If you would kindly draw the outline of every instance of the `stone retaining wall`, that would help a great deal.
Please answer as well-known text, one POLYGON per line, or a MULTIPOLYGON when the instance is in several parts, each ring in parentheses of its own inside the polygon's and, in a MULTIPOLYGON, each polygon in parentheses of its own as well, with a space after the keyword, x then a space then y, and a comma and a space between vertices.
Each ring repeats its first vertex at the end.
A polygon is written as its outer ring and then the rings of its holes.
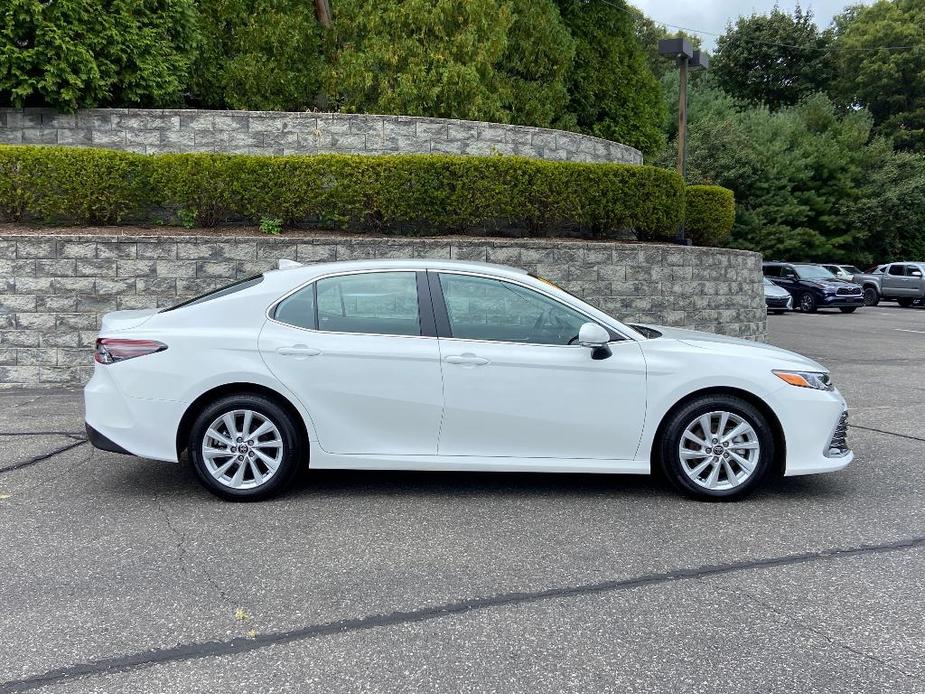
POLYGON ((188 109, 94 109, 65 114, 42 108, 0 108, 0 143, 107 147, 146 153, 199 151, 260 154, 329 153, 391 154, 398 153, 446 153, 468 155, 512 154, 547 159, 642 164, 642 154, 632 147, 591 136, 550 129, 448 119, 362 114, 192 110, 188 109))
POLYGON ((167 305, 273 267, 281 257, 311 262, 369 258, 446 257, 502 263, 522 267, 549 278, 622 320, 679 326, 762 340, 766 337, 766 316, 758 254, 726 249, 558 240, 492 240, 465 238, 409 239, 321 236, 301 238, 111 235, 100 236, 48 235, 0 235, 0 388, 48 385, 77 385, 88 380, 92 366, 92 349, 103 312, 167 305))

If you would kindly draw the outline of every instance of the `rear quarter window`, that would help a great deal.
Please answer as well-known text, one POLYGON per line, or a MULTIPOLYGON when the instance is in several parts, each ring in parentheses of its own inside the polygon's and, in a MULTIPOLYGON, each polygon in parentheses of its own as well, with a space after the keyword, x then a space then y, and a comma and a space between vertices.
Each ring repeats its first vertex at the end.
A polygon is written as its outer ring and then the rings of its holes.
POLYGON ((170 311, 203 303, 247 289, 256 285, 263 281, 263 275, 257 275, 230 284, 192 298, 165 309, 162 312, 170 311))

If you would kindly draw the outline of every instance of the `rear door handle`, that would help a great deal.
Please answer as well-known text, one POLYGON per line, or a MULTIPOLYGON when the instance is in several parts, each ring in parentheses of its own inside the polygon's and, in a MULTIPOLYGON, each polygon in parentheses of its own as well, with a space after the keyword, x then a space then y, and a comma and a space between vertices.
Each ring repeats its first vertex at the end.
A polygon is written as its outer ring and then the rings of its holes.
POLYGON ((303 345, 295 345, 293 346, 277 348, 277 353, 286 356, 292 356, 298 359, 314 356, 321 354, 321 350, 303 345))
POLYGON ((465 354, 461 355, 452 355, 445 358, 446 363, 455 364, 466 366, 479 366, 488 364, 490 360, 471 354, 465 354))

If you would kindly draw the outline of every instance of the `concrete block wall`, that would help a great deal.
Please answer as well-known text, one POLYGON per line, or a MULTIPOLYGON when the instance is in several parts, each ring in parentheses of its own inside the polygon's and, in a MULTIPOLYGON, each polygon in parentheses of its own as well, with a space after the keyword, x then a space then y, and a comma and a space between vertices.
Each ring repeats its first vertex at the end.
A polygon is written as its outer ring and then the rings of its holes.
POLYGON ((595 137, 551 129, 449 119, 363 114, 192 110, 188 109, 92 109, 66 115, 44 108, 0 108, 0 144, 41 144, 114 148, 145 153, 176 152, 217 152, 267 154, 355 153, 359 154, 444 153, 467 155, 509 154, 554 160, 642 164, 642 154, 632 147, 595 137))
POLYGON ((0 235, 0 388, 79 385, 89 378, 92 368, 92 350, 102 314, 115 310, 165 306, 274 267, 281 257, 306 263, 367 258, 409 258, 438 257, 485 261, 522 267, 550 279, 623 321, 672 325, 761 340, 766 338, 766 315, 758 254, 739 250, 607 242, 552 240, 509 240, 466 238, 404 239, 354 236, 276 237, 145 236, 126 228, 123 235, 0 235))

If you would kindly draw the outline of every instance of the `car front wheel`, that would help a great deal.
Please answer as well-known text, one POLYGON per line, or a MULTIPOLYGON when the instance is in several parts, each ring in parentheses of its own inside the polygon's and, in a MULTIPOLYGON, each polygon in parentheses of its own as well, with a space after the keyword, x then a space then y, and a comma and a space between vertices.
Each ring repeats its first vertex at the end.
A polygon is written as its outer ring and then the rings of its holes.
POLYGON ((877 306, 880 299, 879 294, 875 288, 871 287, 866 287, 863 293, 865 306, 877 306))
POLYGON ((285 410, 268 398, 254 394, 241 394, 223 398, 206 407, 199 416, 192 427, 188 444, 189 457, 199 478, 209 491, 226 500, 261 500, 277 494, 287 486, 299 464, 300 442, 296 427, 285 410))
POLYGON ((761 412, 747 401, 733 396, 718 395, 699 398, 687 404, 674 413, 666 423, 660 449, 661 464, 668 479, 684 493, 698 499, 712 501, 727 501, 739 499, 754 490, 771 466, 774 456, 774 443, 767 420, 761 412))
POLYGON ((849 313, 847 314, 854 313, 857 309, 857 307, 840 307, 840 311, 844 313, 849 313))
POLYGON ((807 313, 814 313, 817 309, 817 304, 816 300, 812 294, 808 292, 801 294, 800 301, 800 310, 807 313))
POLYGON ((904 308, 911 307, 915 300, 912 298, 905 297, 897 299, 899 306, 904 308))

